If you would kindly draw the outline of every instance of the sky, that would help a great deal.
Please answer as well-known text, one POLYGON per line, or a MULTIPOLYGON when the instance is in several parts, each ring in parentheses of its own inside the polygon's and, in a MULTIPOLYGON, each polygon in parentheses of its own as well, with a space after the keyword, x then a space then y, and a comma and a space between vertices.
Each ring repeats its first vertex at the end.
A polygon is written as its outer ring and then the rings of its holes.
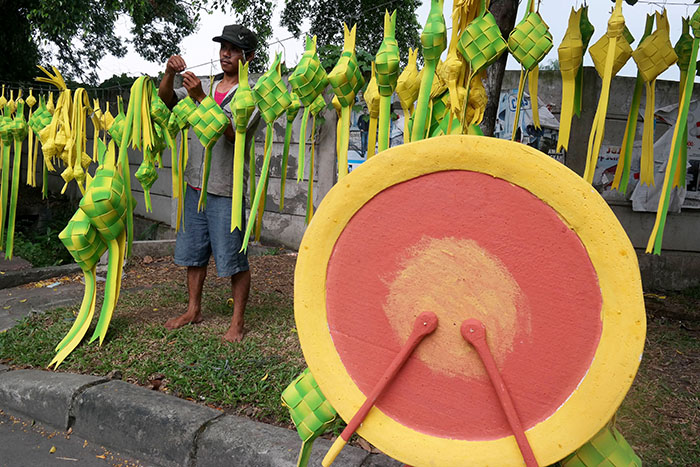
MULTIPOLYGON (((207 64, 193 69, 197 74, 206 75, 220 71, 217 62, 219 45, 210 39, 219 34, 224 26, 233 22, 231 18, 219 12, 213 14, 203 14, 198 31, 185 39, 181 45, 182 55, 188 66, 207 64), (209 64, 212 59, 215 65, 209 64)), ((652 2, 640 0, 635 6, 630 6, 623 2, 623 12, 627 26, 636 40, 631 46, 635 49, 643 32, 646 15, 666 7, 671 28, 671 41, 674 45, 681 32, 681 16, 690 16, 694 12, 692 0, 681 0, 652 2)), ((571 8, 577 8, 584 2, 572 0, 542 0, 538 10, 548 25, 554 40, 554 46, 542 63, 546 63, 557 58, 557 49, 565 33, 571 8)), ((101 81, 117 74, 125 73, 132 76, 143 74, 156 75, 165 68, 165 64, 149 62, 141 58, 131 50, 126 57, 120 58, 106 56, 99 64, 98 75, 101 81)), ((293 66, 300 58, 304 50, 303 39, 288 39, 292 35, 284 28, 278 24, 283 2, 278 2, 273 17, 273 39, 271 39, 270 53, 281 52, 288 65, 293 66), (280 39, 281 43, 272 43, 280 39)), ((589 19, 596 29, 590 44, 595 43, 605 32, 610 12, 614 4, 609 0, 592 0, 587 2, 589 6, 589 19)), ((430 4, 429 0, 423 0, 424 4, 416 12, 419 24, 424 25, 429 11, 430 4)), ((677 81, 679 77, 678 67, 674 65, 668 70, 661 74, 658 79, 673 80, 677 81)), ((631 58, 620 72, 620 76, 636 76, 636 65, 631 58)), ((129 26, 129 19, 125 17, 119 19, 117 29, 121 35, 128 36, 129 26)), ((445 0, 444 8, 447 27, 451 25, 452 0, 445 0)), ((522 19, 528 2, 521 1, 516 23, 522 19)), ((519 65, 512 56, 508 58, 507 69, 519 69, 519 65)), ((585 67, 594 65, 590 57, 587 53, 584 60, 585 67)))

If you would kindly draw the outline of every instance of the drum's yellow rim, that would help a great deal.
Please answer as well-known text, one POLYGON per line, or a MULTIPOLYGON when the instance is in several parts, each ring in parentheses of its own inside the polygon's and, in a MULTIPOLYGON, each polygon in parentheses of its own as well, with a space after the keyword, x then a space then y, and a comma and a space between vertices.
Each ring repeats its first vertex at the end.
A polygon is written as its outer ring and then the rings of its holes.
MULTIPOLYGON (((553 415, 528 430, 526 434, 540 465, 551 464, 566 456, 587 441, 612 417, 624 398, 635 376, 642 354, 646 330, 644 303, 636 254, 626 234, 607 204, 591 185, 563 165, 534 149, 518 143, 478 136, 443 136, 389 149, 365 163, 337 183, 324 199, 308 228, 300 246, 295 275, 295 319, 304 356, 322 391, 341 416, 348 421, 366 400, 345 369, 331 339, 326 316, 325 287, 327 266, 336 241, 354 214, 376 195, 391 186, 430 173, 451 170, 464 170, 484 173, 507 181, 528 191, 554 209, 560 217, 579 237, 597 274, 602 298, 602 329, 599 343, 589 370, 573 393, 553 415)), ((357 432, 388 455, 413 466, 432 465, 444 466, 517 464, 522 458, 513 436, 487 441, 469 441, 440 438, 418 432, 393 420, 374 407, 357 432)))

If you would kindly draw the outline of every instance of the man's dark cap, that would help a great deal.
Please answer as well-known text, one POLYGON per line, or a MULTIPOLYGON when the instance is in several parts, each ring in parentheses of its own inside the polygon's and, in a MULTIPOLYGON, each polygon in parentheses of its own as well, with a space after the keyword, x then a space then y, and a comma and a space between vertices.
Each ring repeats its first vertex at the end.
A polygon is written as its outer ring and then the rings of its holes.
POLYGON ((218 42, 228 42, 238 47, 247 53, 255 50, 258 42, 256 35, 252 31, 241 25, 234 24, 225 26, 221 35, 213 38, 213 41, 218 42))

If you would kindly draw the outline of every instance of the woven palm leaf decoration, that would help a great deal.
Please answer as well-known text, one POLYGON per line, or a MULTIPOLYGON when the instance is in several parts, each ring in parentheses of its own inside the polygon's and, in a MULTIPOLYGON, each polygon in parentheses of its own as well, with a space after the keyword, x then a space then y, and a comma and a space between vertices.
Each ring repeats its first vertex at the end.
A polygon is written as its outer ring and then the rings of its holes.
MULTIPOLYGON (((611 188, 626 194, 629 178, 634 141, 636 136, 637 124, 643 85, 643 80, 640 72, 638 71, 633 92, 633 96, 628 115, 626 125, 617 166, 611 188)), ((645 38, 651 34, 654 21, 654 15, 647 15, 644 33, 639 43, 643 42, 645 38)))
MULTIPOLYGON (((28 122, 29 126, 36 137, 33 159, 34 159, 33 164, 36 167, 37 156, 40 139, 40 132, 50 124, 52 117, 46 106, 44 96, 40 96, 38 109, 32 113, 31 117, 28 122)), ((48 195, 47 177, 48 171, 45 160, 42 167, 43 182, 42 187, 42 196, 44 200, 48 195)))
POLYGON ((678 115, 672 139, 670 152, 656 215, 655 223, 646 248, 646 253, 660 254, 666 218, 675 176, 682 154, 682 146, 685 142, 682 134, 687 133, 688 113, 697 66, 696 62, 700 45, 700 8, 695 11, 689 22, 693 32, 693 46, 689 57, 688 76, 681 94, 683 96, 678 111, 678 115))
POLYGON ((431 0, 431 7, 425 26, 421 35, 421 39, 425 64, 422 75, 421 84, 415 110, 411 135, 411 141, 416 141, 424 139, 426 135, 426 126, 430 124, 428 112, 430 101, 430 95, 437 65, 441 55, 447 46, 446 26, 443 11, 443 0, 431 0))
POLYGON ((188 122, 192 127, 197 137, 205 148, 204 169, 202 179, 202 184, 198 206, 198 210, 202 210, 206 208, 208 178, 210 174, 212 151, 213 147, 229 125, 230 121, 221 108, 212 97, 206 96, 199 105, 195 111, 188 116, 188 122))
POLYGON ((188 116, 196 110, 196 103, 188 96, 181 100, 173 107, 168 124, 168 132, 172 135, 180 131, 180 146, 178 152, 177 163, 178 182, 176 199, 178 199, 176 221, 176 231, 179 231, 182 222, 182 218, 185 194, 185 188, 184 173, 188 158, 188 131, 189 125, 188 120, 188 116))
POLYGON ((583 178, 590 183, 592 183, 604 135, 605 125, 605 120, 608 104, 611 80, 630 58, 632 54, 632 50, 628 42, 623 36, 625 25, 622 9, 622 0, 616 0, 613 12, 608 22, 608 27, 605 35, 591 47, 589 51, 597 71, 603 81, 598 104, 588 142, 587 160, 583 178))
MULTIPOLYGON (((96 230, 101 241, 107 246, 108 256, 108 270, 105 283, 105 293, 99 319, 94 332, 89 342, 99 339, 100 346, 104 339, 118 299, 126 247, 129 210, 132 203, 130 191, 125 181, 123 169, 114 163, 114 145, 110 144, 110 152, 105 159, 105 164, 98 168, 88 190, 80 202, 79 207, 85 214, 91 224, 96 230)), ((122 147, 126 147, 127 135, 123 139, 122 147)), ((134 101, 133 92, 130 108, 134 101)), ((131 107, 127 114, 127 119, 131 112, 131 107)), ((120 147, 120 153, 124 150, 120 147)))
POLYGON ((71 168, 71 175, 76 182, 81 192, 84 193, 84 187, 86 176, 86 172, 92 160, 86 151, 87 140, 86 135, 86 128, 87 116, 93 112, 86 92, 84 88, 80 88, 75 91, 72 105, 71 120, 71 139, 64 150, 64 154, 68 153, 68 162, 71 168))
POLYGON ((642 153, 640 165, 640 183, 654 185, 653 171, 654 167, 653 145, 655 102, 655 85, 656 77, 677 61, 677 56, 671 44, 669 36, 669 24, 665 9, 663 13, 656 13, 656 30, 642 41, 632 55, 638 67, 639 73, 645 83, 646 91, 644 126, 642 144, 642 153))
POLYGON ((576 10, 572 9, 569 17, 567 30, 558 49, 559 64, 562 81, 562 94, 560 120, 558 139, 557 146, 557 151, 568 149, 572 117, 574 112, 575 98, 576 78, 579 70, 582 64, 584 52, 583 42, 580 28, 582 9, 576 10))
POLYGON ((126 116, 124 112, 123 105, 123 101, 120 95, 117 99, 118 112, 116 117, 114 117, 112 123, 107 128, 110 136, 117 146, 121 145, 122 136, 124 132, 126 124, 125 120, 126 116))
POLYGON ((178 171, 178 165, 176 159, 176 150, 175 137, 177 132, 170 133, 169 122, 171 114, 170 110, 158 95, 155 86, 151 98, 151 119, 154 125, 154 129, 158 146, 157 151, 154 151, 159 167, 163 168, 162 159, 162 151, 169 147, 171 154, 171 173, 172 191, 173 197, 179 196, 178 187, 180 175, 178 171))
POLYGON ((310 107, 310 111, 312 119, 311 145, 307 194, 307 205, 305 221, 307 225, 312 219, 314 210, 313 199, 313 188, 315 159, 315 146, 316 124, 316 116, 327 106, 322 94, 319 94, 310 107))
MULTIPOLYGON (((26 184, 33 187, 36 187, 36 168, 35 170, 37 155, 37 146, 35 143, 35 135, 31 128, 28 132, 27 168, 26 177, 26 184)), ((28 110, 27 124, 33 115, 33 109, 38 101, 33 95, 33 90, 30 86, 29 95, 25 100, 25 104, 28 110)))
POLYGON ((47 108, 52 115, 51 123, 41 130, 39 137, 41 141, 44 158, 45 163, 49 171, 55 171, 52 161, 59 157, 66 162, 67 158, 64 153, 64 149, 70 134, 70 118, 69 111, 71 104, 71 92, 67 87, 63 78, 59 71, 52 66, 53 74, 41 66, 37 66, 46 76, 36 77, 37 81, 45 82, 53 85, 57 87, 59 91, 59 96, 55 104, 53 102, 53 94, 50 94, 47 108))
POLYGON ((479 10, 476 18, 470 22, 459 37, 456 47, 469 66, 469 72, 466 87, 466 93, 462 110, 463 114, 461 119, 464 132, 467 127, 467 107, 472 79, 497 60, 508 47, 492 14, 486 10, 485 1, 480 1, 479 10))
POLYGON ((20 96, 17 101, 17 107, 15 116, 10 125, 10 129, 14 143, 14 155, 12 173, 12 180, 9 209, 5 255, 7 259, 11 259, 13 255, 15 224, 20 177, 20 170, 23 140, 28 136, 29 128, 24 117, 24 111, 25 101, 20 96))
POLYGON ((302 445, 297 462, 297 467, 307 467, 311 452, 313 441, 327 430, 337 417, 336 411, 324 396, 308 367, 300 375, 296 377, 282 393, 281 397, 283 405, 288 408, 292 420, 302 441, 302 445))
POLYGON ((16 111, 17 105, 16 101, 14 99, 14 91, 10 89, 10 98, 6 105, 6 108, 8 112, 8 116, 11 116, 16 111))
POLYGON ((144 203, 146 212, 152 212, 152 207, 150 193, 150 189, 157 179, 159 177, 153 161, 154 158, 151 150, 148 149, 144 150, 142 163, 141 164, 134 175, 141 185, 144 191, 144 203))
MULTIPOLYGON (((583 48, 582 52, 584 55, 588 48, 591 39, 595 31, 594 27, 590 22, 588 15, 588 5, 584 5, 581 9, 580 23, 579 27, 581 34, 583 48)), ((583 67, 579 67, 576 78, 576 84, 574 92, 574 104, 573 111, 576 116, 580 117, 582 106, 583 74, 583 67)))
POLYGON ((337 157, 338 171, 338 178, 342 179, 348 172, 347 156, 349 141, 350 113, 357 95, 365 83, 355 52, 356 24, 350 31, 344 23, 344 44, 342 53, 337 63, 327 77, 340 107, 340 112, 337 135, 338 141, 337 157))
MULTIPOLYGON (((377 124, 379 115, 380 99, 376 78, 375 64, 372 61, 371 66, 371 77, 363 94, 368 109, 370 120, 369 119, 368 138, 368 145, 367 160, 376 154, 377 128, 377 124)), ((345 164, 345 171, 347 171, 347 164, 345 164)), ((339 166, 339 172, 341 170, 339 166)))
POLYGON ((242 230, 244 170, 246 133, 249 121, 255 109, 255 100, 249 82, 248 63, 243 64, 239 59, 239 84, 231 101, 230 107, 233 118, 233 124, 236 131, 233 164, 233 183, 231 222, 231 233, 237 228, 242 230))
POLYGON ((106 129, 103 126, 103 122, 104 122, 102 110, 101 111, 99 100, 94 98, 92 107, 93 111, 90 117, 93 124, 93 154, 92 158, 93 162, 98 162, 98 147, 97 142, 99 139, 99 132, 106 129))
POLYGON ((563 467, 585 467, 598 466, 621 467, 642 467, 642 460, 637 456, 632 448, 615 426, 613 419, 605 426, 590 440, 564 459, 558 463, 563 467))
POLYGON ((292 137, 293 123, 297 116, 301 107, 301 101, 295 93, 291 93, 291 102, 285 111, 287 121, 285 129, 285 134, 281 166, 281 175, 280 198, 279 209, 281 213, 284 208, 285 190, 288 165, 288 159, 290 146, 292 137))
MULTIPOLYGON (((286 110, 291 103, 291 98, 281 78, 279 68, 282 55, 277 54, 274 62, 269 70, 259 78, 253 89, 253 95, 256 103, 266 124, 265 153, 260 175, 250 213, 250 218, 254 218, 260 205, 264 193, 267 189, 267 184, 271 155, 273 124, 286 110)), ((241 251, 246 250, 254 222, 248 222, 241 251)))
POLYGON ((4 109, 7 103, 7 100, 5 96, 5 86, 3 83, 2 88, 2 90, 0 96, 0 111, 3 111, 4 113, 4 109))
POLYGON ((126 205, 126 255, 130 256, 133 237, 133 211, 136 203, 131 194, 131 178, 129 170, 128 147, 138 150, 145 154, 154 149, 154 131, 151 116, 151 97, 153 93, 153 84, 149 76, 141 76, 133 84, 130 91, 130 98, 125 120, 125 129, 121 137, 121 142, 119 146, 119 153, 116 168, 121 171, 121 176, 127 196, 124 201, 126 205))
POLYGON ((399 76, 396 86, 396 90, 402 109, 404 116, 404 143, 410 142, 409 120, 413 113, 413 107, 418 95, 420 88, 420 83, 419 72, 417 68, 417 59, 418 49, 413 49, 409 48, 408 59, 407 65, 399 76))
POLYGON ((533 124, 539 129, 537 89, 538 63, 545 57, 553 45, 552 37, 545 22, 534 7, 534 0, 530 0, 527 13, 523 19, 512 31, 508 40, 508 47, 511 53, 521 65, 521 70, 514 122, 511 139, 515 141, 516 130, 519 124, 519 118, 525 80, 529 80, 529 88, 533 114, 533 124))
MULTIPOLYGON (((84 274, 85 286, 84 295, 79 312, 71 328, 55 349, 57 353, 48 366, 56 369, 77 346, 81 342, 88 330, 93 318, 96 304, 96 266, 102 254, 106 251, 107 247, 83 210, 78 209, 69 222, 64 230, 59 234, 59 238, 81 268, 84 274)), ((98 141, 98 159, 104 160, 106 148, 103 141, 98 141)), ((91 178, 89 174, 86 190, 90 190, 91 178)), ((114 158, 114 142, 110 142, 112 149, 112 161, 114 158)))
POLYGON ((399 66, 400 58, 398 44, 395 37, 396 11, 391 14, 386 10, 384 18, 384 37, 378 51, 375 59, 376 77, 380 100, 379 124, 378 133, 378 151, 380 152, 389 148, 390 134, 391 110, 391 97, 396 87, 399 74, 399 66))
POLYGON ((298 96, 304 108, 304 112, 302 116, 299 143, 299 170, 297 176, 297 181, 300 181, 303 176, 305 164, 306 136, 307 123, 310 113, 309 107, 320 93, 321 94, 328 84, 328 78, 326 73, 322 66, 319 58, 316 52, 316 36, 306 38, 306 49, 294 71, 289 77, 288 80, 294 93, 298 96))

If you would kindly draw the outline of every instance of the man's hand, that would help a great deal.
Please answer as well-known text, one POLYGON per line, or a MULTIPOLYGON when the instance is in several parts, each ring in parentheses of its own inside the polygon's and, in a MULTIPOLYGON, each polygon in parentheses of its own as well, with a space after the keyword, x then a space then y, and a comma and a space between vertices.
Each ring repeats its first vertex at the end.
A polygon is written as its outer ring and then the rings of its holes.
POLYGON ((167 74, 174 75, 183 71, 186 69, 186 64, 184 60, 178 55, 172 55, 168 60, 166 64, 166 68, 165 73, 167 74))
POLYGON ((190 97, 200 103, 207 95, 203 92, 201 81, 194 73, 188 71, 188 72, 183 73, 183 85, 187 90, 190 97))

